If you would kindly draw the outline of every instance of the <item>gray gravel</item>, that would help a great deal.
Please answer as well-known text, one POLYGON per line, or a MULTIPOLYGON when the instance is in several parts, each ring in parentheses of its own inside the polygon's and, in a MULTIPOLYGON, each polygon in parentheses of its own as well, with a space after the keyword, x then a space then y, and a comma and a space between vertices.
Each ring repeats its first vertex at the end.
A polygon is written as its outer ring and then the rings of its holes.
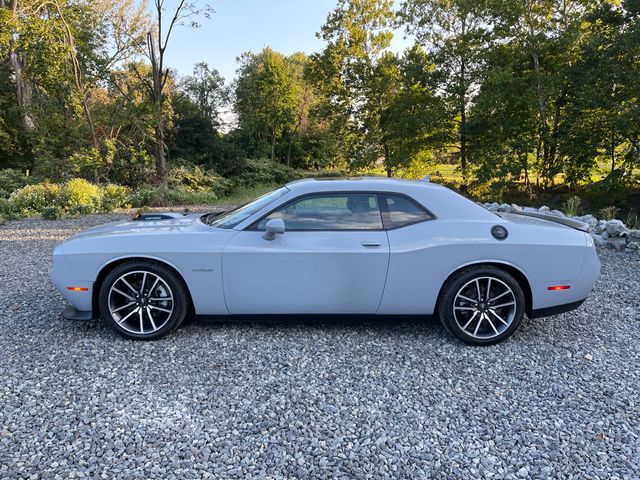
POLYGON ((93 217, 52 222, 22 219, 0 228, 0 479, 30 478, 347 478, 432 477, 443 478, 640 478, 640 256, 600 250, 604 272, 592 296, 580 310, 565 315, 525 322, 513 338, 500 345, 483 348, 467 347, 449 336, 437 322, 412 319, 325 320, 190 322, 167 339, 149 343, 126 341, 97 323, 73 323, 60 318, 63 302, 46 278, 53 246, 68 235, 112 217, 93 217))

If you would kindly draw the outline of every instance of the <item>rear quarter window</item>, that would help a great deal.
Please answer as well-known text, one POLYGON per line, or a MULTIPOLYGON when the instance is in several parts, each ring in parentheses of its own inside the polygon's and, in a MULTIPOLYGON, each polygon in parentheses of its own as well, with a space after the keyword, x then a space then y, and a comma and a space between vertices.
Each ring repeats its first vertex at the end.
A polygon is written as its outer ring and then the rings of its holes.
POLYGON ((391 229, 398 228, 424 221, 431 220, 434 216, 414 200, 403 195, 389 194, 380 194, 380 205, 384 227, 386 229, 391 229))

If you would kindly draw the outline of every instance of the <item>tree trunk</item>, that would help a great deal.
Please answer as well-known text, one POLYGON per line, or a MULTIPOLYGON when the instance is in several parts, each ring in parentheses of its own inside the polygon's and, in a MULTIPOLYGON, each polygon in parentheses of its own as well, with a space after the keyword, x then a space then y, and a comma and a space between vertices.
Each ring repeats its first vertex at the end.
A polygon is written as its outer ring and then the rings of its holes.
POLYGON ((24 73, 25 62, 23 56, 17 52, 11 51, 9 54, 9 63, 14 75, 16 86, 16 100, 21 112, 23 128, 28 132, 32 132, 35 128, 35 122, 30 112, 32 101, 32 87, 30 81, 25 78, 24 73))
POLYGON ((544 177, 543 182, 545 186, 547 185, 548 165, 549 155, 547 115, 546 110, 546 104, 542 85, 541 72, 538 53, 534 51, 531 55, 533 60, 536 76, 536 88, 540 120, 540 138, 542 146, 542 165, 539 173, 544 177))
POLYGON ((460 143, 460 164, 462 176, 462 184, 459 188, 463 193, 467 191, 468 174, 467 157, 467 145, 466 122, 466 65, 465 58, 461 57, 460 76, 460 122, 458 126, 459 139, 460 143))
POLYGON ((271 146, 271 159, 274 163, 276 160, 276 133, 274 128, 271 132, 272 139, 271 146))

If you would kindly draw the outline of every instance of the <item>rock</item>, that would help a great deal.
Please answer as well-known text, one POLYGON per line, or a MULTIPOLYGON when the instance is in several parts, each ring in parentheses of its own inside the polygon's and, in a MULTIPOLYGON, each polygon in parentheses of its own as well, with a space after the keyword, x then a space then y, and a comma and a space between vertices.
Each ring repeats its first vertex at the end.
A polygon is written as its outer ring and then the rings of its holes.
POLYGON ((512 209, 510 205, 505 203, 504 203, 499 206, 497 211, 507 213, 511 213, 512 209))
POLYGON ((498 211, 498 210, 500 206, 498 203, 494 202, 493 203, 487 204, 487 208, 491 211, 494 212, 498 211))
POLYGON ((622 221, 615 219, 607 221, 605 228, 609 235, 613 237, 617 236, 621 236, 621 234, 628 232, 628 230, 622 221))
POLYGON ((606 226, 607 222, 606 220, 599 220, 595 228, 596 233, 601 233, 606 230, 606 226))
POLYGON ((556 210, 552 210, 549 212, 553 215, 561 217, 566 217, 566 216, 562 211, 556 210))
POLYGON ((638 242, 630 242, 626 244, 625 251, 627 253, 632 253, 638 251, 640 248, 640 243, 638 242))
POLYGON ((511 204, 511 211, 514 212, 522 212, 524 208, 516 204, 511 204))
POLYGON ((609 237, 607 241, 606 247, 617 251, 620 252, 624 251, 627 245, 626 240, 624 237, 609 237))
POLYGON ((586 214, 588 215, 577 216, 571 217, 577 220, 579 220, 587 224, 592 228, 596 228, 599 223, 597 218, 590 214, 586 214))
POLYGON ((546 213, 550 212, 550 208, 547 206, 542 206, 537 210, 540 212, 546 213))
POLYGON ((589 353, 588 353, 584 355, 584 358, 589 361, 592 361, 593 359, 593 355, 589 353))
POLYGON ((633 229, 629 230, 626 236, 627 236, 627 240, 630 242, 640 242, 640 229, 633 229))
POLYGON ((525 467, 523 467, 518 470, 517 474, 519 478, 528 478, 529 474, 528 469, 525 467))
POLYGON ((606 239, 602 238, 602 236, 594 233, 591 233, 592 239, 593 237, 594 242, 597 247, 602 247, 606 245, 606 239))
POLYGON ((537 213, 539 212, 538 209, 531 207, 524 207, 523 210, 525 212, 533 213, 537 213))
POLYGON ((607 240, 609 237, 609 235, 607 231, 605 230, 603 231, 602 232, 601 237, 605 240, 607 240))

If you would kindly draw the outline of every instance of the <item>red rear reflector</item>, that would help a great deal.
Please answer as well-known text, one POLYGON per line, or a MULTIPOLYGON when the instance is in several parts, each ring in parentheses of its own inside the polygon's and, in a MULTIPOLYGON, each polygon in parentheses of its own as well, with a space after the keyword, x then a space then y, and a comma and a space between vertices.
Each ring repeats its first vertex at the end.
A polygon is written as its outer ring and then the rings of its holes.
POLYGON ((90 290, 86 287, 65 287, 70 291, 87 291, 90 290))
POLYGON ((548 290, 555 291, 561 290, 565 290, 570 289, 570 286, 568 285, 560 285, 556 286, 552 286, 548 287, 548 290))

